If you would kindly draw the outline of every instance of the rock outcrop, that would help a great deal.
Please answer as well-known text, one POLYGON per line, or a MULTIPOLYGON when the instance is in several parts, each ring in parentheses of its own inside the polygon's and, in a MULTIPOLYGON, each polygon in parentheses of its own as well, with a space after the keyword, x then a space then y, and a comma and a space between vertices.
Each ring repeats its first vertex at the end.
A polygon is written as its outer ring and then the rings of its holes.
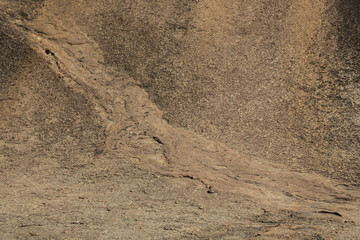
POLYGON ((359 202, 360 147, 359 82, 359 7, 356 1, 323 0, 315 2, 306 0, 292 1, 193 1, 103 1, 34 0, 20 1, 0 0, 0 44, 2 51, 0 58, 0 218, 2 239, 141 239, 356 239, 360 235, 359 202))

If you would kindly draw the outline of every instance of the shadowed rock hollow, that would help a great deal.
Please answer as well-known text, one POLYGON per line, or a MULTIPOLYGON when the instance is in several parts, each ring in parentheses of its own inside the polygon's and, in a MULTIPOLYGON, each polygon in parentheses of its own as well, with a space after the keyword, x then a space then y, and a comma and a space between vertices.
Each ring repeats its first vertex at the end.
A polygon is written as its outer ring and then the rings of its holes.
POLYGON ((1 198, 0 211, 0 235, 5 239, 60 239, 64 238, 89 239, 320 239, 355 239, 359 236, 360 112, 359 67, 360 43, 360 8, 356 0, 320 0, 238 1, 234 0, 106 1, 33 0, 21 1, 0 0, 0 154, 1 198))

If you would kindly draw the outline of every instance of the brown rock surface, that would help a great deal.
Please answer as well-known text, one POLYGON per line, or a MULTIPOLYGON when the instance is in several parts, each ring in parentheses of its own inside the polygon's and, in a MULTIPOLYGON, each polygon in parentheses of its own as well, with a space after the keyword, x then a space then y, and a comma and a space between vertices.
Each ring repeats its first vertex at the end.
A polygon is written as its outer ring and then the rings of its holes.
POLYGON ((227 0, 171 1, 103 1, 34 0, 20 1, 0 0, 0 143, 0 239, 356 239, 360 236, 359 181, 359 133, 360 123, 359 104, 359 6, 355 0, 241 1, 227 0))

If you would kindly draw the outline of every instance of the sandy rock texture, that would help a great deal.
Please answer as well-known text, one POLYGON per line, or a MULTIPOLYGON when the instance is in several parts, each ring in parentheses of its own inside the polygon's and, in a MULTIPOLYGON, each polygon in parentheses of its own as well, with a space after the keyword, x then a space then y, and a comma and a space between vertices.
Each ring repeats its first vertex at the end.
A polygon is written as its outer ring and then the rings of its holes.
POLYGON ((359 179, 360 133, 359 94, 360 8, 356 0, 295 0, 287 1, 183 0, 155 1, 135 0, 129 1, 107 0, 0 0, 0 220, 0 239, 360 239, 359 179))

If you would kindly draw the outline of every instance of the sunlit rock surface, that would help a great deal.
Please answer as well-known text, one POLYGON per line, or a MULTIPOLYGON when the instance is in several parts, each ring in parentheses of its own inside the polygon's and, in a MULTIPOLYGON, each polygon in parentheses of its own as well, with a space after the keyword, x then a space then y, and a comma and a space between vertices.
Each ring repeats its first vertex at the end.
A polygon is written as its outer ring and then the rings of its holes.
POLYGON ((183 1, 53 0, 0 0, 0 223, 1 239, 316 239, 358 239, 359 233, 360 80, 360 6, 356 0, 297 0, 285 1, 187 0, 183 1))

